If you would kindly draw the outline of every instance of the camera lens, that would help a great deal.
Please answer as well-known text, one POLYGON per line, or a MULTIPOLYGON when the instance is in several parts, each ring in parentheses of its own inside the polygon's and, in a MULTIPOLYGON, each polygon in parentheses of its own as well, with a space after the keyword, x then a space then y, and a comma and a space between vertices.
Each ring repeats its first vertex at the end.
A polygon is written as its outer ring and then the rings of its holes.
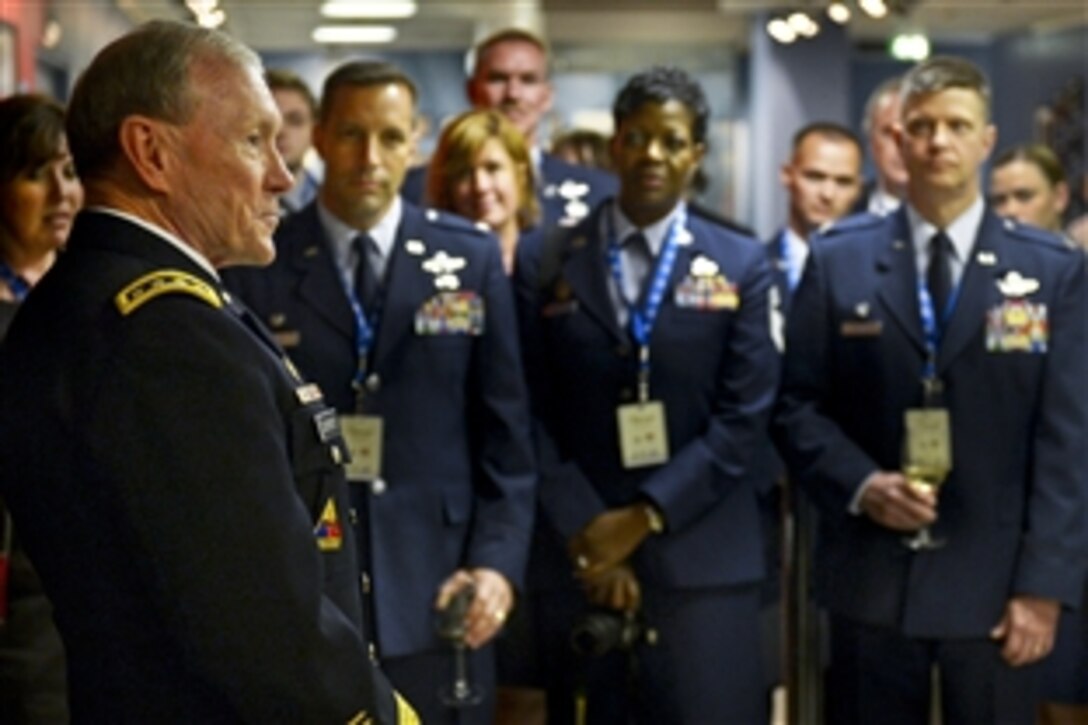
POLYGON ((571 633, 571 646, 577 654, 587 657, 599 657, 615 649, 628 650, 638 641, 641 629, 639 624, 633 619, 621 613, 610 610, 593 610, 584 615, 574 626, 571 633))

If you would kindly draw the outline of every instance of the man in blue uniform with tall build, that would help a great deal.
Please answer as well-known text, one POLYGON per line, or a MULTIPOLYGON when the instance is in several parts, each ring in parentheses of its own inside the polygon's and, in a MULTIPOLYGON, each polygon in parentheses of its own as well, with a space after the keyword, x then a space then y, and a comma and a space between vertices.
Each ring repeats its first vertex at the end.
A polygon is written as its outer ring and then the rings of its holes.
POLYGON ((1037 664, 1051 650, 1059 607, 1077 603, 1085 557, 1086 435, 1086 309, 1084 260, 1055 237, 994 215, 980 195, 979 171, 995 143, 996 131, 989 121, 989 90, 981 71, 959 58, 934 58, 914 68, 904 78, 898 137, 909 175, 907 203, 889 217, 863 216, 838 224, 813 246, 788 322, 784 378, 776 418, 777 439, 792 476, 821 509, 816 568, 818 595, 831 614, 831 657, 827 683, 830 723, 927 723, 934 668, 938 673, 945 722, 1033 723, 1037 664))
POLYGON ((466 619, 468 645, 479 650, 473 658, 474 677, 488 696, 494 696, 492 639, 504 624, 523 574, 531 528, 535 473, 512 294, 495 238, 460 218, 417 208, 397 196, 412 150, 416 97, 413 82, 393 65, 353 60, 338 67, 325 81, 314 146, 325 163, 326 175, 317 200, 287 220, 277 234, 278 260, 266 270, 246 270, 230 282, 273 330, 301 371, 319 384, 340 414, 353 459, 348 468, 353 506, 350 516, 363 545, 363 599, 377 639, 377 652, 384 669, 428 723, 490 721, 489 702, 457 712, 442 705, 438 692, 450 679, 450 652, 435 632, 435 608, 445 606, 454 592, 472 584, 476 595, 466 619))
MULTIPOLYGON (((615 192, 616 180, 612 175, 598 170, 571 164, 542 149, 538 137, 542 120, 552 105, 554 91, 550 80, 549 53, 544 41, 530 31, 509 27, 483 39, 472 51, 472 71, 466 83, 466 96, 475 108, 494 109, 506 116, 523 134, 531 150, 538 195, 542 210, 541 226, 545 229, 561 226, 572 226, 585 217, 596 204, 615 192)), ((412 169, 407 176, 402 193, 410 201, 419 202, 423 199, 427 166, 412 169)))

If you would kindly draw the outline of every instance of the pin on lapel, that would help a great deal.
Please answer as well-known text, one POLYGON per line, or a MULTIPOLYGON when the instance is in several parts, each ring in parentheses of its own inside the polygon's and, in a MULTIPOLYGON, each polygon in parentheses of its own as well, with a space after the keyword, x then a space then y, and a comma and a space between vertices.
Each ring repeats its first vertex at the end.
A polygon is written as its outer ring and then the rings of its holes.
POLYGON ((408 254, 415 256, 422 256, 426 251, 426 246, 421 240, 415 239, 406 241, 405 248, 408 254))
POLYGON ((720 269, 718 264, 704 255, 698 255, 692 260, 690 268, 690 274, 694 277, 713 277, 719 273, 720 269))
POLYGON ((460 288, 461 283, 458 277, 453 274, 443 274, 436 277, 434 281, 436 289, 443 290, 454 291, 460 288))
POLYGON ((559 196, 565 199, 570 200, 580 199, 589 193, 589 185, 572 179, 567 179, 562 182, 557 190, 559 196))
POLYGON ((895 239, 892 244, 892 248, 897 251, 901 251, 906 249, 907 247, 906 243, 900 239, 895 239))
POLYGON ((867 318, 870 313, 870 303, 865 301, 856 304, 854 310, 857 317, 862 318, 867 318))
POLYGON ((1023 277, 1017 270, 1011 270, 1002 278, 997 280, 996 283, 1001 293, 1007 297, 1023 297, 1039 290, 1040 286, 1038 279, 1023 277))
POLYGON ((997 262, 997 257, 993 252, 986 250, 981 250, 976 256, 977 262, 982 266, 995 266, 997 262))
POLYGON ((676 238, 676 244, 680 246, 689 246, 694 241, 693 236, 687 228, 683 228, 678 231, 676 238))
POLYGON ((465 257, 457 257, 448 255, 444 250, 440 250, 431 257, 423 261, 421 266, 426 271, 437 276, 451 273, 459 271, 465 268, 466 262, 465 257))

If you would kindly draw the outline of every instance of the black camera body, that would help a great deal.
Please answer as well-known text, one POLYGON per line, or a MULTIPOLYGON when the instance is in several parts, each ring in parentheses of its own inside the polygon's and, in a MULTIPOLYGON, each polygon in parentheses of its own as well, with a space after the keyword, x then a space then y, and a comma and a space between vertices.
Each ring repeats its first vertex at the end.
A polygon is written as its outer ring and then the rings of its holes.
POLYGON ((624 612, 602 607, 596 607, 585 613, 574 625, 571 632, 571 646, 578 655, 585 657, 599 657, 613 651, 630 652, 640 643, 654 644, 656 640, 656 631, 647 627, 643 618, 637 612, 624 612))

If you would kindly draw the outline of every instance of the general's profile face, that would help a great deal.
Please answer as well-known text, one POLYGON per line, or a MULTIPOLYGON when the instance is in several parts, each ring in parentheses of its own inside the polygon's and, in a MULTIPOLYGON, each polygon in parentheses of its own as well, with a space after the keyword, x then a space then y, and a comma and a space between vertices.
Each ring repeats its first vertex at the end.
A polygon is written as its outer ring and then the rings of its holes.
POLYGON ((844 139, 813 133, 805 137, 795 152, 790 164, 782 169, 782 182, 789 195, 791 224, 801 227, 804 236, 848 214, 861 190, 861 161, 859 147, 844 139))
POLYGON ((990 201, 996 213, 1013 218, 1021 222, 1056 232, 1061 231, 1061 216, 1068 202, 1068 188, 1063 184, 1053 185, 1036 164, 1021 159, 1017 159, 994 169, 991 176, 990 201))
POLYGON ((325 207, 344 223, 357 229, 368 230, 375 226, 390 208, 399 191, 413 155, 414 145, 414 100, 409 89, 400 83, 384 83, 379 85, 338 88, 329 102, 325 116, 319 120, 314 136, 315 146, 325 163, 325 177, 319 196, 325 207))
POLYGON ((527 171, 518 168, 503 144, 498 138, 490 138, 483 145, 465 174, 453 181, 452 198, 456 212, 470 219, 484 222, 491 229, 497 231, 517 224, 517 214, 521 200, 519 190, 524 182, 523 176, 527 171))
POLYGON ((978 174, 981 166, 989 155, 996 139, 996 130, 988 122, 986 104, 977 91, 964 88, 949 88, 944 90, 917 95, 906 99, 902 114, 901 147, 912 190, 941 194, 974 193, 978 186, 978 174))
POLYGON ((3 254, 10 254, 9 245, 16 247, 24 254, 38 256, 54 251, 63 245, 69 235, 76 213, 82 204, 83 194, 66 141, 63 136, 58 141, 55 155, 39 164, 22 170, 13 179, 0 185, 0 240, 3 254))
POLYGON ((274 143, 280 126, 280 114, 258 68, 242 68, 223 60, 195 62, 189 75, 197 109, 188 123, 178 129, 176 148, 176 173, 172 178, 176 193, 173 215, 182 238, 204 253, 215 267, 241 264, 268 264, 274 257, 273 234, 279 221, 278 196, 291 188, 292 179, 274 143))
POLYGON ((626 216, 637 225, 644 227, 665 217, 686 194, 704 154, 705 145, 694 140, 692 129, 694 118, 689 108, 679 100, 671 99, 664 103, 648 102, 623 119, 611 142, 613 166, 620 180, 619 202, 626 216))
POLYGON ((311 147, 314 122, 313 112, 306 97, 300 91, 289 88, 272 89, 273 97, 282 117, 282 125, 276 139, 277 147, 289 169, 295 174, 301 170, 306 151, 311 147))
POLYGON ((529 142, 533 141, 541 119, 551 107, 553 95, 548 75, 547 57, 539 47, 527 41, 514 39, 497 43, 478 59, 473 78, 469 80, 468 88, 470 100, 476 108, 496 109, 509 119, 524 135, 529 142))

